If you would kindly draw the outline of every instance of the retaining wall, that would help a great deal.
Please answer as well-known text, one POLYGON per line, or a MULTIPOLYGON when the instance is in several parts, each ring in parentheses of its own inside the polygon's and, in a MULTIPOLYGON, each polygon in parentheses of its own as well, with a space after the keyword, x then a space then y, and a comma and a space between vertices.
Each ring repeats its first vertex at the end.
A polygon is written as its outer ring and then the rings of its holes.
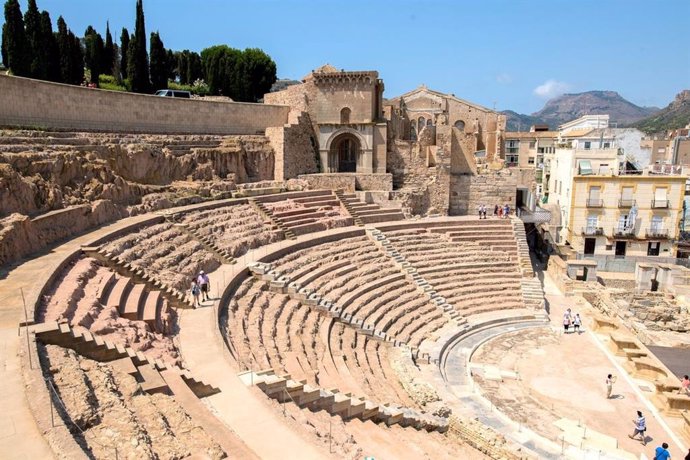
POLYGON ((0 75, 0 126, 17 126, 48 129, 140 133, 185 134, 251 134, 264 133, 267 127, 285 125, 288 120, 289 107, 280 105, 204 101, 195 99, 178 99, 122 92, 101 90, 18 77, 0 75))

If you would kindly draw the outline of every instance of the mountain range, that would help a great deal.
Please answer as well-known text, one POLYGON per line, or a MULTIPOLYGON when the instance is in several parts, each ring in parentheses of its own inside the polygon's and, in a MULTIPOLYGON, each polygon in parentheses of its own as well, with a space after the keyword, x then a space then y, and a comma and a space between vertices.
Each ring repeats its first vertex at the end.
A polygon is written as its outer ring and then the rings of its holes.
POLYGON ((629 125, 657 113, 660 109, 656 107, 640 107, 628 101, 614 91, 590 91, 582 93, 565 94, 549 100, 542 109, 530 115, 522 114, 509 110, 503 111, 507 118, 507 131, 527 131, 533 124, 546 124, 552 129, 557 129, 559 125, 577 118, 586 114, 610 114, 610 125, 620 127, 629 125))
POLYGON ((651 133, 673 129, 678 129, 687 126, 690 122, 690 90, 682 90, 668 106, 646 118, 638 121, 631 125, 647 133, 651 133))

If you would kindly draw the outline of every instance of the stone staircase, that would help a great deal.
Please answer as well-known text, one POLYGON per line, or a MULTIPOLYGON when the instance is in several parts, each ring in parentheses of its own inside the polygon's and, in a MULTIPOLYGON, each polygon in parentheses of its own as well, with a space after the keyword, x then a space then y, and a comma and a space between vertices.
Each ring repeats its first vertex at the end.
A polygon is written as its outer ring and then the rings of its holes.
POLYGON ((430 301, 434 304, 453 320, 459 328, 466 327, 468 321, 460 315, 458 311, 434 290, 433 286, 428 283, 422 276, 417 273, 417 269, 408 262, 405 257, 394 248, 384 233, 377 229, 367 231, 367 235, 382 252, 393 261, 403 274, 427 296, 429 297, 430 301))
POLYGON ((74 329, 66 323, 47 322, 35 324, 30 329, 42 343, 56 345, 74 350, 79 354, 95 361, 106 362, 114 366, 118 366, 127 373, 136 377, 143 390, 150 393, 167 392, 167 386, 160 374, 161 371, 170 370, 178 373, 198 398, 218 393, 220 390, 194 378, 188 370, 179 367, 159 360, 152 360, 142 353, 121 345, 113 343, 89 332, 88 330, 74 329))
POLYGON ((358 198, 356 194, 346 194, 337 190, 336 195, 347 210, 354 219, 357 225, 362 225, 383 222, 404 220, 404 215, 400 209, 395 208, 387 209, 375 204, 369 204, 361 202, 358 198))
POLYGON ((342 190, 335 190, 334 193, 341 203, 341 204, 347 211, 353 219, 355 225, 360 226, 364 226, 362 219, 357 215, 352 207, 352 201, 346 198, 346 196, 342 190))
POLYGON ((253 276, 270 283, 268 288, 274 292, 286 293, 294 299, 322 314, 328 315, 336 321, 354 329, 358 333, 368 336, 376 340, 387 342, 396 347, 408 347, 413 360, 430 363, 430 354, 421 352, 418 348, 410 346, 406 343, 396 339, 366 323, 361 319, 355 317, 348 313, 343 313, 343 306, 334 303, 322 298, 319 294, 294 282, 291 278, 272 268, 271 264, 259 262, 252 262, 248 267, 253 276))
POLYGON ((258 201, 254 198, 249 198, 249 202, 264 218, 268 220, 284 234, 284 238, 292 240, 296 239, 296 236, 292 230, 291 230, 279 220, 274 218, 272 211, 267 208, 263 202, 258 201))
POLYGON ((535 276, 531 261, 530 255, 523 222, 519 219, 515 218, 511 218, 513 229, 518 247, 518 260, 523 276, 527 277, 531 277, 535 276))
POLYGON ((135 267, 131 264, 99 247, 82 247, 82 251, 86 256, 94 258, 109 267, 122 276, 131 279, 133 283, 141 283, 146 285, 153 291, 155 290, 160 291, 160 295, 166 298, 173 307, 186 309, 195 308, 193 302, 182 292, 175 288, 164 283, 142 269, 135 267))
POLYGON ((522 277, 521 285, 524 303, 526 307, 538 310, 544 310, 545 304, 543 288, 540 281, 537 277, 527 278, 522 277))
POLYGON ((283 403, 292 402, 301 408, 308 408, 313 411, 324 410, 330 414, 340 416, 345 420, 356 418, 364 421, 368 420, 389 426, 397 424, 403 427, 412 427, 418 430, 445 432, 448 428, 448 420, 444 418, 417 411, 412 409, 385 404, 381 406, 362 397, 356 397, 349 393, 342 393, 337 389, 322 389, 310 386, 304 381, 293 380, 289 374, 281 376, 276 375, 273 369, 258 372, 248 371, 239 374, 240 379, 248 386, 255 385, 271 398, 283 403))

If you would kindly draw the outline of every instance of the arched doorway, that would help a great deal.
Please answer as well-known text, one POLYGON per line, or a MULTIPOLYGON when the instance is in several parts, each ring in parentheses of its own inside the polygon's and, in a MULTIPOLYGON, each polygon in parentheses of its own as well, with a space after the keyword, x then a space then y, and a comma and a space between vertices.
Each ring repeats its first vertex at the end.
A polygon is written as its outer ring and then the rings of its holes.
POLYGON ((345 133, 340 135, 332 142, 330 150, 331 158, 335 160, 337 172, 356 172, 357 166, 357 161, 360 154, 361 147, 359 139, 354 135, 349 133, 345 133))

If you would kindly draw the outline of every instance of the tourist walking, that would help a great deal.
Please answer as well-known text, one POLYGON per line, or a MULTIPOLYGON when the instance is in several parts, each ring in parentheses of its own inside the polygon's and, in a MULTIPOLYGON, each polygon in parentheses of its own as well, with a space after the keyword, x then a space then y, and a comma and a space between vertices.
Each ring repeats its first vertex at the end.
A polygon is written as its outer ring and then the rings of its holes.
POLYGON ((611 374, 608 374, 606 379, 607 399, 610 399, 612 395, 612 391, 613 385, 616 381, 616 377, 611 374))
POLYGON ((665 442, 660 446, 655 449, 655 454, 653 460, 667 460, 671 458, 671 456, 668 450, 669 445, 665 442))
POLYGON ((202 296, 204 300, 209 301, 209 278, 207 274, 202 270, 201 270, 197 278, 197 281, 200 287, 202 296))
POLYGON ((494 213, 493 211, 494 217, 498 217, 499 210, 499 206, 497 203, 494 208, 494 213))
POLYGON ((576 313, 574 318, 573 321, 574 332, 580 334, 580 328, 582 324, 581 319, 579 313, 576 313))
POLYGON ((479 220, 480 219, 482 218, 483 209, 483 205, 481 204, 479 204, 477 208, 479 220))
POLYGON ((487 219, 487 206, 484 204, 481 205, 482 209, 482 213, 483 219, 487 219))
POLYGON ((198 284, 196 279, 193 279, 192 282, 191 288, 191 292, 194 302, 194 306, 196 307, 200 306, 199 298, 201 291, 200 287, 198 284))
POLYGON ((679 394, 685 394, 689 396, 690 396, 690 379, 688 375, 684 375, 683 379, 681 381, 681 385, 679 390, 679 394))
POLYGON ((641 441, 643 445, 646 445, 646 434, 645 436, 646 428, 646 421, 641 411, 637 411, 637 419, 633 420, 634 425, 635 427, 634 431, 632 435, 628 435, 629 438, 634 439, 639 434, 641 437, 641 441))
POLYGON ((498 218, 502 218, 503 216, 503 209, 505 209, 501 206, 499 206, 498 209, 498 218))
POLYGON ((564 333, 569 333, 569 328, 572 322, 571 310, 567 309, 563 316, 563 319, 564 333))
POLYGON ((504 214, 504 218, 508 218, 510 213, 510 206, 506 203, 504 207, 503 214, 504 214))

